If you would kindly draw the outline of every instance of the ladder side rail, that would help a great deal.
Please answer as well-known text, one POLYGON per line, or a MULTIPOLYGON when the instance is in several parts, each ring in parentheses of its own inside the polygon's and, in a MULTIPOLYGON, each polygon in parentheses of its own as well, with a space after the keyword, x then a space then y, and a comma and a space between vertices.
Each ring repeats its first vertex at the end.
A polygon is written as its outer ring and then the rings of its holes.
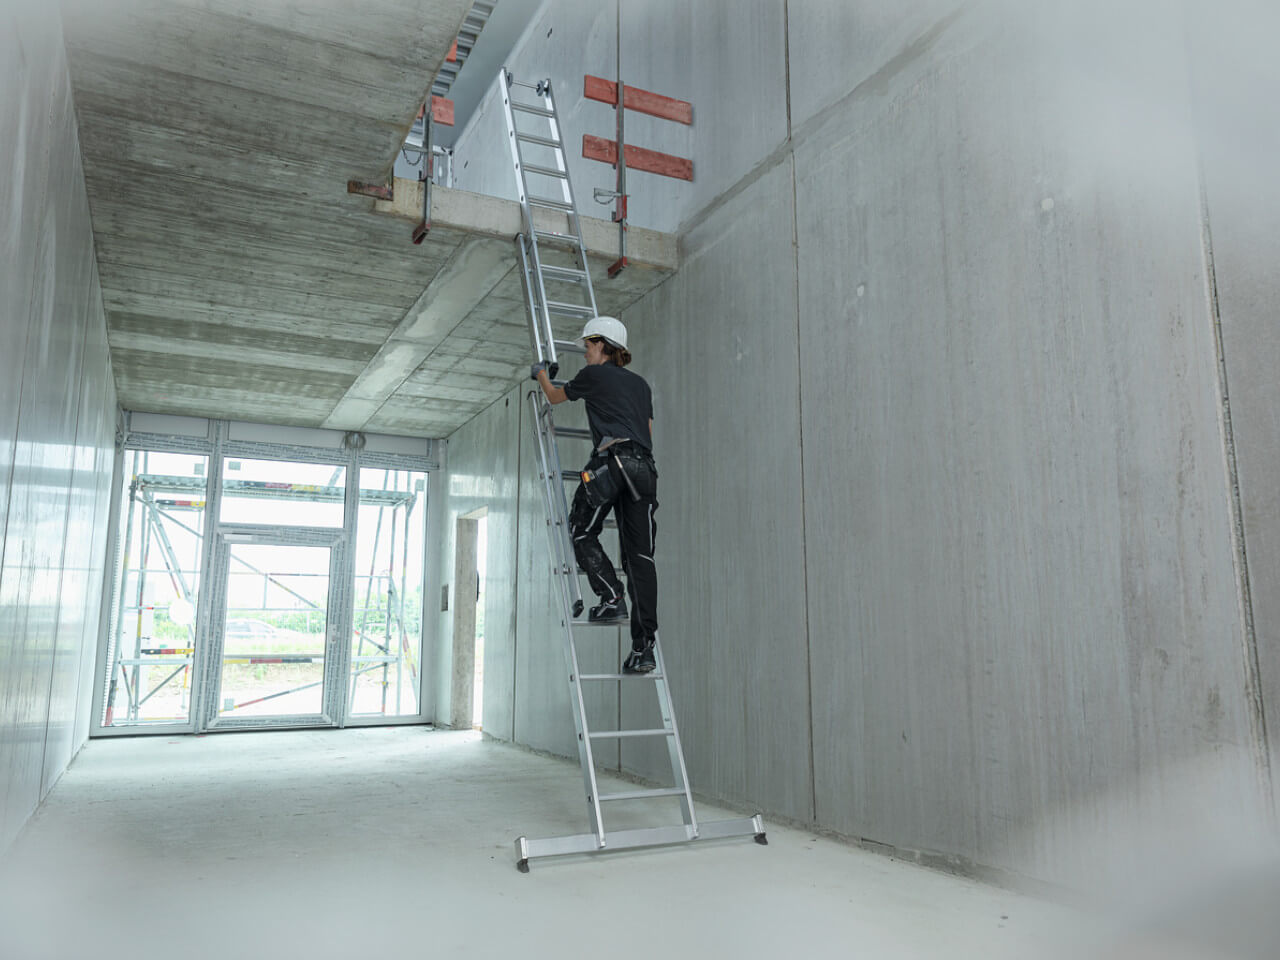
POLYGON ((554 138, 561 142, 562 147, 557 158, 565 175, 562 185, 562 189, 565 200, 574 210, 569 216, 570 225, 578 242, 581 266, 585 274, 585 284, 588 302, 594 314, 598 314, 598 308, 582 235, 579 212, 573 192, 567 165, 567 156, 564 151, 560 127, 550 80, 546 84, 545 100, 548 108, 554 115, 550 122, 554 138))
MULTIPOLYGON (((563 651, 571 685, 575 731, 589 808, 592 832, 596 835, 599 847, 605 847, 605 834, 589 728, 570 610, 570 586, 577 584, 576 567, 567 567, 562 564, 555 574, 559 579, 558 590, 565 641, 563 651)), ((548 534, 553 557, 560 553, 555 541, 559 539, 563 545, 564 537, 557 537, 552 529, 556 514, 553 497, 554 487, 560 487, 563 501, 563 484, 558 482, 559 473, 551 474, 549 470, 548 445, 540 409, 540 398, 537 392, 529 391, 528 398, 535 415, 535 431, 538 443, 539 458, 543 481, 544 502, 548 515, 548 534)))
POLYGON ((530 274, 531 266, 526 249, 526 235, 518 234, 514 239, 521 275, 521 282, 525 297, 531 338, 538 362, 553 362, 553 358, 548 356, 540 323, 530 274))
MULTIPOLYGON (((541 419, 540 400, 535 391, 530 391, 529 398, 536 419, 534 425, 537 444, 538 461, 543 487, 548 529, 551 538, 550 547, 554 574, 565 577, 568 584, 576 584, 576 562, 573 557, 571 540, 567 532, 567 521, 556 500, 556 486, 562 487, 563 483, 557 483, 558 474, 552 472, 552 466, 555 458, 551 455, 548 437, 541 419)), ((570 588, 566 587, 566 596, 571 596, 570 588)), ((564 496, 561 488, 560 496, 564 496)))
POLYGON ((565 203, 574 209, 567 215, 571 231, 581 240, 581 232, 577 221, 578 215, 568 174, 567 160, 558 117, 553 97, 551 80, 546 79, 543 96, 547 111, 552 115, 548 120, 551 133, 550 139, 562 145, 554 150, 556 168, 566 175, 560 183, 562 197, 565 203))
POLYGON ((655 685, 658 696, 658 702, 664 726, 671 730, 672 735, 666 738, 675 786, 683 788, 684 793, 680 801, 685 824, 691 829, 694 837, 698 837, 698 828, 682 745, 679 735, 669 688, 669 679, 659 639, 655 633, 655 655, 658 671, 662 678, 655 685))
POLYGON ((546 306, 546 295, 541 270, 541 261, 531 207, 528 200, 529 190, 517 125, 511 103, 511 86, 533 87, 533 85, 517 82, 504 66, 500 71, 499 78, 503 98, 504 112, 508 130, 508 142, 517 183, 518 199, 521 205, 524 224, 524 234, 529 245, 528 252, 531 258, 536 278, 537 302, 534 306, 542 320, 541 330, 546 334, 546 355, 541 358, 553 365, 558 364, 549 310, 546 306))
POLYGON ((563 480, 563 472, 559 454, 551 405, 541 397, 541 403, 549 466, 548 485, 553 505, 551 516, 559 518, 561 551, 564 561, 562 568, 567 579, 569 596, 572 602, 572 612, 575 617, 581 613, 584 607, 580 583, 577 574, 577 562, 569 521, 569 504, 563 480))
MULTIPOLYGON (((531 278, 537 282, 531 285, 537 290, 537 313, 541 320, 541 332, 547 345, 549 363, 559 365, 551 316, 542 268, 542 255, 538 244, 532 206, 529 201, 530 189, 519 131, 508 101, 507 108, 512 119, 510 140, 517 159, 517 171, 522 209, 532 266, 531 278)), ((559 163, 559 151, 557 151, 557 169, 563 169, 559 163)), ((555 122, 552 118, 549 122, 554 126, 555 122)))

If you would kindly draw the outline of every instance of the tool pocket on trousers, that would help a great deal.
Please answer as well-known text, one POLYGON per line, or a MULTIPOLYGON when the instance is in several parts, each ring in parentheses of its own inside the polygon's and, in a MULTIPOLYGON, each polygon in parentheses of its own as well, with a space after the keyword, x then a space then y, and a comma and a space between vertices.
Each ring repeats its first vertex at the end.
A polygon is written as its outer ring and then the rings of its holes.
POLYGON ((595 508, 609 504, 616 500, 619 492, 618 480, 610 469, 608 465, 603 465, 593 470, 584 470, 580 473, 584 495, 591 507, 595 508))

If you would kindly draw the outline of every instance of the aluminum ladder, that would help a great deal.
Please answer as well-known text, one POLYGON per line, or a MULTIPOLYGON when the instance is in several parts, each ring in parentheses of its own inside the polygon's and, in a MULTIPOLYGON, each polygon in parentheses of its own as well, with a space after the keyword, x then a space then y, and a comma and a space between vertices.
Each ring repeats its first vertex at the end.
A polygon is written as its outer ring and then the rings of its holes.
MULTIPOLYGON (((767 843, 762 816, 698 823, 672 703, 660 641, 655 642, 656 669, 649 674, 581 673, 578 655, 579 632, 617 630, 619 625, 592 623, 583 617, 584 601, 570 530, 566 484, 579 482, 578 471, 562 469, 559 440, 592 441, 589 430, 556 426, 553 409, 539 388, 527 394, 533 424, 553 571, 559 597, 566 669, 591 832, 545 839, 517 838, 517 868, 527 873, 531 858, 602 852, 748 835, 767 843), (600 794, 592 746, 600 740, 621 741, 632 738, 662 738, 667 746, 673 785, 600 794), (663 725, 648 729, 596 730, 588 719, 584 683, 652 684, 663 725), (614 801, 678 798, 683 821, 673 825, 607 831, 603 807, 614 801)), ((523 230, 514 240, 536 360, 548 362, 550 377, 557 377, 560 352, 584 353, 572 338, 584 322, 598 313, 550 80, 519 82, 504 68, 499 76, 512 161, 523 218, 523 230)))

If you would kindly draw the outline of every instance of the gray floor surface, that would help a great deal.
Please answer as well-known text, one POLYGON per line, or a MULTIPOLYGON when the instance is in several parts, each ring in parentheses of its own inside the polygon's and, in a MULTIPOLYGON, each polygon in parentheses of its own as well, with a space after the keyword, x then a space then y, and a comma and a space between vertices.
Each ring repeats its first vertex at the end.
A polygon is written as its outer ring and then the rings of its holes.
MULTIPOLYGON (((535 863, 527 876, 514 868, 513 838, 585 832, 587 826, 577 765, 463 733, 401 727, 97 740, 84 749, 0 865, 0 955, 7 960, 35 958, 480 957, 1039 957, 1080 954, 1070 946, 1089 925, 1072 909, 906 863, 793 829, 769 825, 769 846, 742 840, 535 863)), ((649 810, 630 814, 629 823, 664 822, 649 810)), ((739 815, 701 806, 703 820, 739 815)))

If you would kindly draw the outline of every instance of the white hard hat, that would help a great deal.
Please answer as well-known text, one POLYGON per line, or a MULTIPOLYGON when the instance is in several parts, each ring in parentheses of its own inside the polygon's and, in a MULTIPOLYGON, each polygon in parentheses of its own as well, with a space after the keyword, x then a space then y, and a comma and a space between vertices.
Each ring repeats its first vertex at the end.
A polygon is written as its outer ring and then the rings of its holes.
POLYGON ((579 346, 585 346, 585 341, 592 336, 601 338, 613 346, 625 350, 627 346, 627 330, 621 321, 611 316, 597 316, 586 323, 581 336, 578 341, 579 346))

